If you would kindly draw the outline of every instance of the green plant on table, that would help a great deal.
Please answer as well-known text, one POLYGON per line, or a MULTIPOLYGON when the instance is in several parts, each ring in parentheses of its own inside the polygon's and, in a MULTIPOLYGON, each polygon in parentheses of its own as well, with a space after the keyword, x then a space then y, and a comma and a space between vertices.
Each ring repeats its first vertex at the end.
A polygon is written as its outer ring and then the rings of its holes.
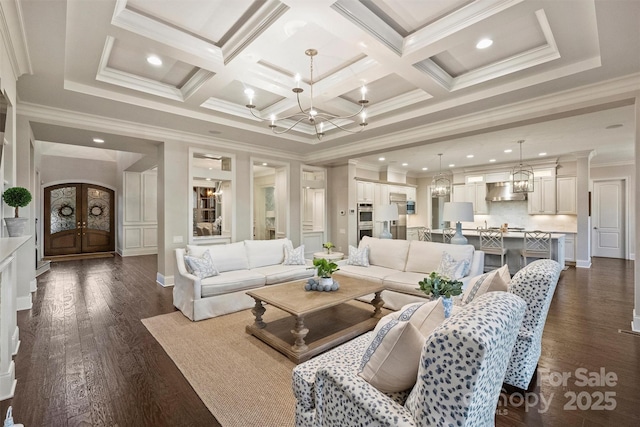
POLYGON ((29 190, 25 188, 21 187, 13 187, 8 189, 3 193, 2 197, 5 203, 10 206, 15 208, 15 218, 19 218, 18 211, 19 207, 24 207, 28 205, 32 200, 32 196, 29 190))
POLYGON ((327 249, 328 252, 331 253, 332 249, 336 247, 335 246, 332 242, 329 241, 323 244, 323 248, 327 249))
POLYGON ((432 296, 435 298, 441 297, 448 298, 462 294, 462 282, 442 275, 434 271, 431 273, 421 281, 419 281, 419 290, 423 291, 428 296, 432 296))
POLYGON ((319 259, 314 259, 313 264, 317 271, 317 275, 322 278, 330 278, 333 273, 339 269, 338 265, 335 263, 327 260, 323 258, 317 258, 319 259))

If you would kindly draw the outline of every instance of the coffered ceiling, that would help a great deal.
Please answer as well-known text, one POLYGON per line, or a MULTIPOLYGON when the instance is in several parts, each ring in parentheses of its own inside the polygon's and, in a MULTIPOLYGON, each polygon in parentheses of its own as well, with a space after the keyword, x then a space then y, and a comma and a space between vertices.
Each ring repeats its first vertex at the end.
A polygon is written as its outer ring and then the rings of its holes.
MULTIPOLYGON (((33 73, 19 79, 21 110, 37 125, 34 132, 38 139, 58 143, 59 127, 88 130, 99 129, 99 123, 87 124, 86 115, 113 119, 119 125, 112 132, 141 138, 146 129, 168 128, 204 142, 277 155, 289 155, 308 162, 341 162, 353 157, 375 165, 381 152, 417 173, 440 152, 448 153, 452 163, 486 164, 485 156, 468 157, 467 145, 479 143, 474 151, 504 150, 503 145, 530 136, 531 153, 550 152, 554 155, 619 145, 627 155, 633 146, 633 108, 630 94, 640 89, 640 2, 632 0, 606 1, 580 0, 282 0, 102 0, 50 1, 22 0, 21 4, 33 73), (325 137, 319 142, 310 124, 301 124, 283 135, 272 135, 268 122, 256 119, 248 111, 246 89, 252 89, 258 116, 283 118, 296 111, 295 76, 299 73, 303 108, 309 107, 310 82, 308 48, 319 50, 314 60, 313 106, 319 111, 345 116, 358 112, 361 86, 368 86, 367 125, 363 133, 351 134, 325 125, 325 137), (622 130, 588 141, 591 135, 611 124, 622 124, 622 130), (476 49, 477 42, 489 37, 494 43, 486 49, 476 49), (579 129, 581 138, 568 137, 566 129, 579 129), (150 54, 160 58, 162 66, 146 62, 150 54), (132 121, 141 124, 139 132, 127 125, 132 121)), ((348 130, 359 131, 359 117, 340 121, 348 130)), ((602 161, 617 162, 613 154, 602 161)))

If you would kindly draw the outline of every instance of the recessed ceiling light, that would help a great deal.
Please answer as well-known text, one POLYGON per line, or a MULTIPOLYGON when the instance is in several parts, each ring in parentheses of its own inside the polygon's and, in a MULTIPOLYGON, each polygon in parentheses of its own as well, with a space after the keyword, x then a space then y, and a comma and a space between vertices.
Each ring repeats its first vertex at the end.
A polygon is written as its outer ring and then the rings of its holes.
POLYGON ((496 159, 490 159, 489 162, 496 162, 496 159))
POLYGON ((265 162, 264 163, 263 161, 262 166, 266 166, 269 164, 265 162))
POLYGON ((546 152, 543 152, 539 153, 539 156, 545 156, 548 154, 546 152))
POLYGON ((476 44, 476 48, 479 49, 484 49, 489 47, 493 44, 493 40, 486 38, 481 40, 476 44))
POLYGON ((613 124, 608 126, 604 129, 613 129, 623 127, 623 124, 613 124))
POLYGON ((455 164, 449 164, 450 169, 451 167, 455 167, 455 164))
POLYGON ((422 170, 425 171, 429 169, 427 167, 423 167, 422 170))
POLYGON ((213 170, 213 168, 211 167, 207 168, 210 170, 213 170))
POLYGON ((100 138, 96 138, 98 137, 94 138, 93 137, 93 142, 96 143, 104 143, 105 141, 104 139, 100 138))
POLYGON ((207 181, 211 181, 213 179, 209 178, 204 179, 207 181))
POLYGON ((404 162, 406 163, 402 163, 402 166, 408 166, 408 163, 404 162))
POLYGON ((474 155, 472 154, 470 154, 465 157, 469 158, 474 158, 474 155))
POLYGON ((385 157, 379 157, 378 160, 380 161, 384 161, 385 159, 385 157))
POLYGON ((156 66, 160 66, 162 65, 162 61, 158 56, 154 55, 149 55, 147 58, 147 62, 152 65, 156 66))
POLYGON ((514 150, 510 149, 506 149, 505 151, 504 149, 504 153, 510 153, 514 150))

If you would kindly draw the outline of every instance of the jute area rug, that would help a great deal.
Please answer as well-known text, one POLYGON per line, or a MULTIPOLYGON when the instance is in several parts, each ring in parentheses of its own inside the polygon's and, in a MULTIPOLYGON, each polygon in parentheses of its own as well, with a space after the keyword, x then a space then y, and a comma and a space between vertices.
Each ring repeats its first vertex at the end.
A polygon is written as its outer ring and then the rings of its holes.
MULTIPOLYGON (((249 310, 192 323, 180 311, 142 320, 143 323, 172 359, 210 411, 224 427, 268 427, 293 426, 295 401, 291 386, 291 373, 295 364, 280 353, 245 332, 245 326, 253 322, 254 317, 249 310)), ((283 312, 271 307, 270 320, 287 315, 283 312)))

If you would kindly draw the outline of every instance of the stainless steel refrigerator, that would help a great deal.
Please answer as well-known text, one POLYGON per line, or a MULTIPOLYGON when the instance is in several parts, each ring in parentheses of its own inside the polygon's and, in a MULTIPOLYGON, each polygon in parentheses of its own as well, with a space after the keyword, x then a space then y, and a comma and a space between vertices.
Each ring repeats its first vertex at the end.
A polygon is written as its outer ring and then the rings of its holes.
POLYGON ((405 194, 397 193, 389 193, 390 200, 390 204, 396 204, 398 208, 398 212, 399 218, 395 221, 391 221, 390 230, 393 239, 397 239, 406 240, 407 214, 407 197, 405 194))

